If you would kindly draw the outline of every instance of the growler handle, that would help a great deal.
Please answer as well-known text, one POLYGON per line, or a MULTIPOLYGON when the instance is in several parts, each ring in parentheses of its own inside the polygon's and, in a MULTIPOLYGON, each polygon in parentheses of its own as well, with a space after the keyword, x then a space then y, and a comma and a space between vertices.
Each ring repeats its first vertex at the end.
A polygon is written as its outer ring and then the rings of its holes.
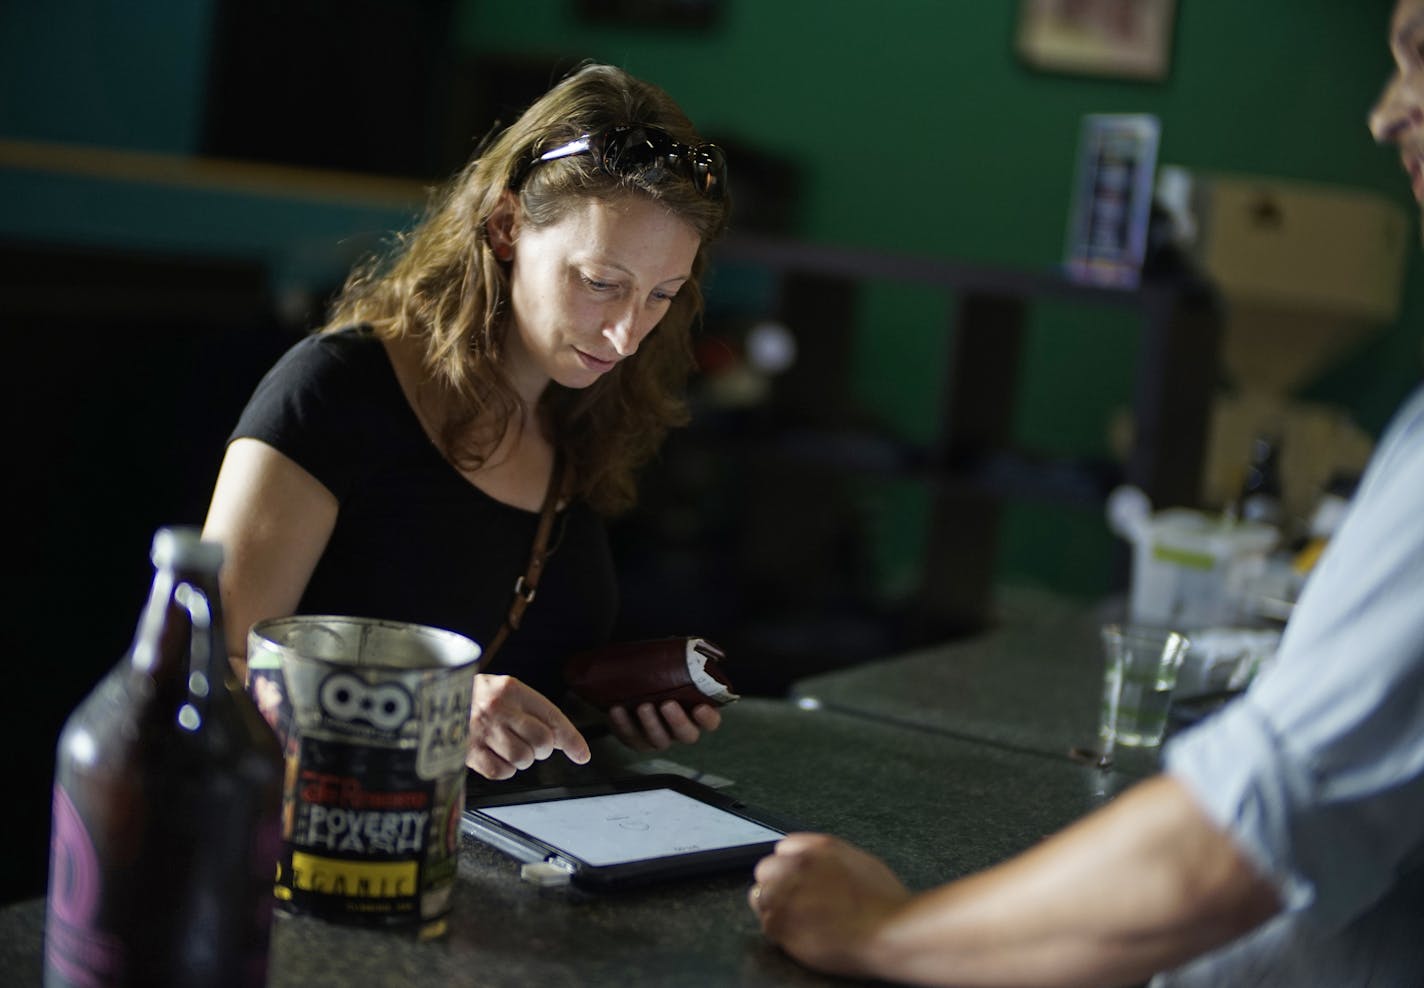
POLYGON ((180 725, 193 731, 201 725, 201 712, 213 687, 211 665, 214 624, 212 608, 206 591, 198 585, 184 581, 174 590, 174 599, 188 615, 190 630, 189 665, 186 686, 189 700, 180 707, 178 717, 180 725))

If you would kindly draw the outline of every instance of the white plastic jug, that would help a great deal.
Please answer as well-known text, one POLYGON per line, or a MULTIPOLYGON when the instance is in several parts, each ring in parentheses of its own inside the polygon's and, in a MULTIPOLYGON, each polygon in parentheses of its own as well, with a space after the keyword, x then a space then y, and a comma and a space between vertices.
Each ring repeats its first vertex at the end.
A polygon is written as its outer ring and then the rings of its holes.
POLYGON ((1186 630, 1235 625, 1249 614, 1248 595, 1251 582, 1261 574, 1280 535, 1274 527, 1179 507, 1152 513, 1144 495, 1134 488, 1116 490, 1109 499, 1108 514, 1111 527, 1134 545, 1129 608, 1131 621, 1186 630))

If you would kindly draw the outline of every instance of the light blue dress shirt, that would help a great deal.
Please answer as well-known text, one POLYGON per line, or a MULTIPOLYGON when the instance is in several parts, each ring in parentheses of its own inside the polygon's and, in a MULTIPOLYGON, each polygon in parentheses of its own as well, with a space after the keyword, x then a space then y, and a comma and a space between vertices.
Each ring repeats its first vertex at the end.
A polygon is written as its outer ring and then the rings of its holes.
POLYGON ((1406 986, 1424 986, 1424 386, 1403 405, 1382 439, 1352 502, 1351 510, 1312 574, 1285 630, 1276 659, 1240 700, 1166 746, 1165 765, 1278 889, 1284 911, 1255 932, 1153 982, 1155 986, 1406 986))

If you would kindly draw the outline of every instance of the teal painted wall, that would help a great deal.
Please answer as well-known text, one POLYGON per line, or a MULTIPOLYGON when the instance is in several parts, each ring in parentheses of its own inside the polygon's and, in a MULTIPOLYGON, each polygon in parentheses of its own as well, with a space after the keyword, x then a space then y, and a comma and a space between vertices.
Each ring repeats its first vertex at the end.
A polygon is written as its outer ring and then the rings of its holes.
POLYGON ((133 149, 187 153, 196 149, 200 130, 212 4, 209 0, 9 0, 0 6, 0 135, 133 149))
MULTIPOLYGON (((1011 53, 1017 5, 1009 0, 725 0, 719 25, 705 33, 588 25, 577 19, 571 0, 464 0, 457 40, 470 55, 524 53, 613 61, 668 88, 708 132, 734 136, 800 163, 806 177, 800 235, 812 241, 1034 268, 1053 267, 1061 250, 1079 119, 1087 112, 1153 112, 1164 121, 1161 161, 1195 168, 1341 183, 1409 202, 1395 156, 1369 142, 1363 118, 1390 66, 1383 38, 1390 0, 1181 0, 1167 82, 1133 83, 1035 72, 1011 53)), ((0 6, 0 136, 185 154, 198 147, 214 6, 212 0, 13 0, 0 6)), ((281 279, 324 281, 385 232, 409 222, 410 211, 103 181, 0 168, 0 237, 262 256, 281 279)), ((1119 313, 1049 308, 1035 318, 1017 416, 1018 439, 1027 447, 1062 456, 1106 455, 1108 420, 1129 401, 1136 326, 1119 313)), ((860 303, 857 394, 888 426, 913 439, 931 434, 948 334, 949 299, 886 283, 873 286, 860 303)), ((1020 503, 1011 508, 1004 537, 1003 572, 1093 594, 1105 582, 1111 542, 1096 514, 1020 503)), ((1342 403, 1375 432, 1420 370, 1419 330, 1424 310, 1418 256, 1412 256, 1402 317, 1309 389, 1307 396, 1342 403)), ((921 503, 914 489, 890 484, 867 490, 867 509, 882 540, 883 582, 890 594, 913 580, 921 503)))
POLYGON ((1363 131, 1364 113, 1385 77, 1388 0, 1340 3, 1335 0, 1183 0, 1177 21, 1171 77, 1163 84, 1128 83, 1040 73, 1022 67, 1011 52, 1017 2, 951 0, 725 0, 721 25, 703 34, 587 26, 564 0, 506 3, 466 0, 460 38, 471 52, 533 52, 613 61, 668 88, 706 130, 736 134, 812 165, 805 233, 809 238, 1024 264, 1048 264, 1057 259, 1079 117, 1093 111, 1155 112, 1164 119, 1162 160, 1192 166, 1336 181, 1399 191, 1390 156, 1375 152, 1363 131), (929 173, 936 181, 923 186, 912 179, 929 173))
MULTIPOLYGON (((461 42, 471 53, 516 53, 614 62, 669 89, 706 133, 735 136, 796 161, 806 173, 803 236, 814 241, 1040 269, 1053 267, 1061 255, 1079 122, 1089 112, 1149 112, 1163 120, 1160 161, 1203 171, 1248 173, 1333 183, 1379 192, 1414 210, 1395 155, 1372 145, 1364 118, 1391 65, 1384 41, 1390 0, 1341 3, 1334 0, 1184 0, 1178 6, 1170 77, 1158 84, 1041 73, 1021 64, 1012 49, 1018 3, 957 0, 726 0, 718 26, 704 32, 594 25, 579 20, 571 3, 542 0, 517 4, 469 0, 462 9, 461 42)), ((1108 419, 1129 402, 1136 343, 1135 322, 1119 313, 1057 307, 1040 310, 1033 324, 1017 415, 1017 439, 1026 447, 1062 456, 1108 455, 1108 419)), ((937 411, 949 308, 943 296, 889 284, 871 286, 859 314, 859 394, 888 425, 910 438, 928 438, 937 411)), ((1001 574, 1092 594, 1108 581, 1111 540, 1098 515, 1040 504, 1014 504, 1004 530, 1001 574)), ((1304 394, 1350 407, 1365 428, 1376 432, 1419 372, 1424 298, 1411 286, 1398 325, 1385 329, 1304 394)), ((924 508, 910 488, 887 484, 868 496, 885 544, 885 582, 890 591, 913 580, 915 536, 924 508)), ((1409 285, 1418 285, 1419 258, 1412 256, 1409 285)))
MULTIPOLYGON (((8 0, 0 5, 0 138, 183 156, 200 150, 215 0, 8 0)), ((255 194, 220 188, 112 179, 0 166, 0 237, 22 242, 98 245, 120 249, 228 256, 263 260, 272 272, 274 291, 323 291, 342 278, 352 263, 393 230, 411 223, 416 206, 255 194)))

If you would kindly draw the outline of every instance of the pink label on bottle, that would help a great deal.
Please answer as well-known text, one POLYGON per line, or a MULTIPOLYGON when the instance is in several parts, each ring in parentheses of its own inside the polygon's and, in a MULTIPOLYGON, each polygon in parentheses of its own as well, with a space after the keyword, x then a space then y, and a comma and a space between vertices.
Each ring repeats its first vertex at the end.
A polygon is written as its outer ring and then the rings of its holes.
POLYGON ((123 974, 125 957, 122 944, 115 937, 96 928, 95 924, 102 885, 102 870, 91 838, 77 809, 59 784, 54 789, 50 871, 45 939, 46 964, 72 983, 93 988, 117 982, 123 974))

